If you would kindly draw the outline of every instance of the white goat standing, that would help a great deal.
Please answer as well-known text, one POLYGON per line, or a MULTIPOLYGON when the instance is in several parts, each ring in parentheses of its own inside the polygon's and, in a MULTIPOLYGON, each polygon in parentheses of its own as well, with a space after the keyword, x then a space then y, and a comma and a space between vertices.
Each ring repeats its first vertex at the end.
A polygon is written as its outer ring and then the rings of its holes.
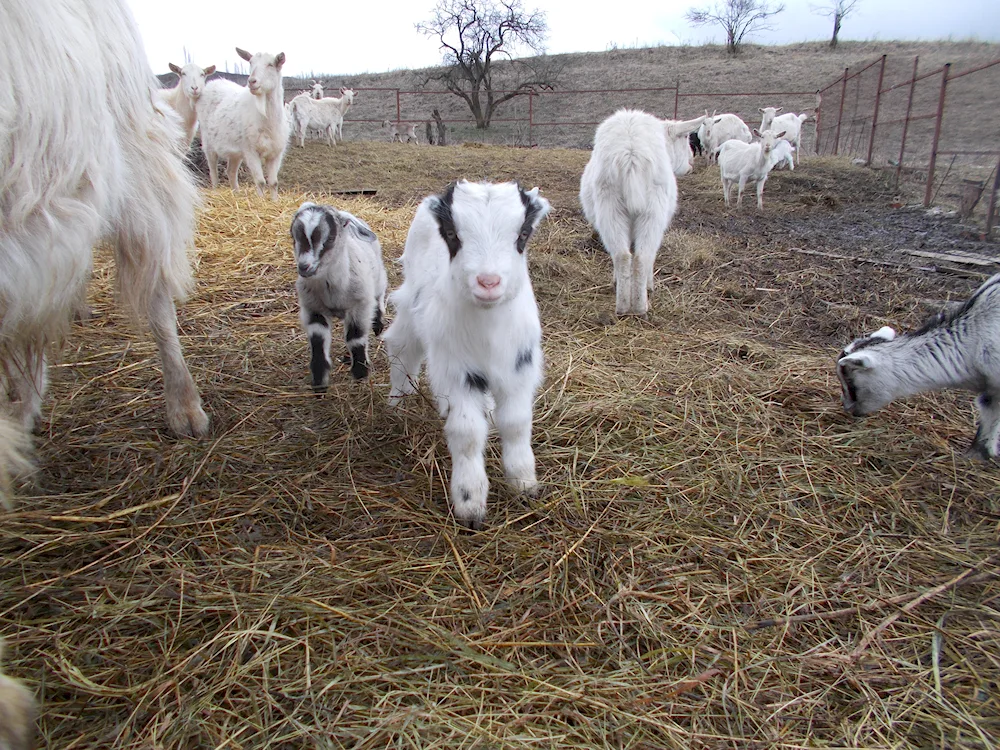
POLYGON ((306 202, 301 205, 292 221, 291 230, 298 270, 297 288, 301 323, 310 341, 312 386, 318 392, 326 391, 329 381, 332 319, 343 319, 346 343, 351 356, 351 373, 353 378, 360 379, 368 376, 368 340, 370 333, 382 334, 387 278, 378 239, 366 223, 349 213, 327 206, 306 202))
POLYGON ((729 140, 737 140, 749 144, 752 140, 751 131, 744 121, 735 114, 724 114, 707 116, 698 132, 703 147, 707 153, 707 158, 710 163, 716 160, 718 151, 722 144, 729 140))
POLYGON ((275 56, 265 53, 252 54, 236 47, 237 54, 251 64, 246 88, 224 78, 208 82, 196 105, 201 130, 202 146, 208 163, 212 188, 218 187, 217 161, 220 157, 227 160, 227 172, 232 190, 238 190, 238 173, 240 165, 245 161, 260 196, 268 186, 273 198, 277 199, 277 179, 289 135, 289 124, 285 114, 281 68, 286 60, 283 52, 275 56))
POLYGON ((675 173, 686 174, 691 168, 692 153, 688 136, 704 122, 705 117, 683 122, 666 122, 644 112, 624 109, 612 115, 597 128, 593 152, 581 178, 580 199, 585 216, 598 233, 613 262, 616 288, 616 314, 621 315, 646 315, 648 311, 648 295, 653 289, 653 264, 677 205, 677 187, 675 173))
POLYGON ((491 396, 495 403, 493 420, 502 442, 503 464, 508 481, 521 492, 535 493, 537 484, 531 440, 533 400, 542 378, 541 324, 527 268, 526 244, 550 207, 537 188, 526 192, 514 183, 491 184, 462 182, 450 186, 442 195, 427 197, 420 205, 409 230, 402 261, 405 281, 390 297, 397 315, 383 337, 391 365, 390 404, 396 405, 402 397, 415 392, 421 366, 426 356, 428 379, 443 419, 452 465, 450 497, 455 519, 475 529, 485 520, 488 485, 483 455, 488 431, 487 413, 491 396))
POLYGON ((206 77, 214 73, 216 69, 214 65, 204 69, 192 63, 180 67, 172 63, 168 63, 170 70, 178 76, 178 84, 172 88, 158 91, 159 99, 172 108, 180 116, 184 129, 184 139, 181 143, 185 149, 189 148, 195 132, 197 124, 196 103, 201 96, 206 84, 206 77))
POLYGON ((382 129, 386 131, 390 142, 394 142, 398 140, 401 144, 403 140, 399 130, 399 123, 394 123, 388 120, 384 120, 381 125, 382 129))
POLYGON ((726 207, 730 206, 730 194, 734 182, 738 183, 738 192, 737 207, 741 206, 743 193, 747 182, 756 182, 757 203, 758 211, 763 209, 762 195, 769 173, 776 164, 773 151, 778 140, 783 134, 768 130, 759 133, 755 128, 754 134, 760 137, 760 142, 747 144, 737 140, 730 140, 723 143, 718 156, 723 191, 726 207))
POLYGON ((338 134, 343 141, 342 130, 344 115, 353 102, 354 92, 349 89, 342 89, 340 98, 326 97, 318 100, 304 95, 296 96, 291 103, 293 133, 298 136, 300 147, 304 147, 304 141, 307 129, 312 127, 326 134, 328 145, 335 145, 338 134))
MULTIPOLYGON (((4 675, 0 669, 0 750, 29 750, 33 747, 34 723, 37 712, 34 695, 18 681, 4 675)), ((0 667, 2 666, 4 643, 0 637, 0 667)))
MULTIPOLYGON (((789 142, 794 148, 795 152, 800 152, 801 142, 802 125, 808 118, 809 114, 801 114, 787 113, 783 115, 775 116, 782 108, 766 107, 758 109, 762 114, 762 121, 759 130, 762 132, 767 129, 784 132, 783 139, 789 142)), ((800 162, 801 158, 800 153, 795 159, 800 162)))
POLYGON ((203 436, 209 424, 179 344, 175 305, 192 283, 186 251, 193 241, 197 192, 180 150, 181 122, 171 109, 154 110, 153 101, 158 88, 129 9, 121 0, 63 0, 58 9, 36 0, 4 0, 0 5, 0 29, 19 29, 0 45, 0 102, 19 102, 18 107, 0 106, 0 269, 0 482, 0 500, 4 495, 3 478, 12 468, 24 466, 18 450, 39 416, 46 383, 46 353, 52 342, 64 337, 90 277, 93 247, 104 238, 113 245, 120 293, 132 310, 147 317, 161 357, 168 423, 176 433, 203 436))
POLYGON ((979 413, 979 425, 969 452, 982 458, 996 460, 1000 454, 1000 361, 997 357, 997 347, 1000 340, 1000 273, 987 280, 966 302, 954 309, 934 316, 918 331, 898 336, 891 327, 884 327, 872 334, 855 340, 845 348, 838 359, 838 374, 842 387, 843 407, 854 416, 870 414, 897 399, 942 389, 968 390, 978 394, 975 402, 979 413))

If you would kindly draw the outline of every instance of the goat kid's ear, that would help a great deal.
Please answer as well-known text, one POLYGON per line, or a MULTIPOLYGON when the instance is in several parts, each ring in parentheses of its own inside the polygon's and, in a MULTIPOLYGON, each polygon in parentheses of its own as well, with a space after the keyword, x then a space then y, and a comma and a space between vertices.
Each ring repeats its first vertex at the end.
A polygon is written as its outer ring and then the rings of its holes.
POLYGON ((850 372, 868 369, 872 366, 872 360, 870 356, 863 352, 851 354, 843 357, 837 362, 839 366, 850 372))
POLYGON ((781 107, 776 107, 775 109, 776 113, 782 111, 783 108, 781 107))
POLYGON ((762 134, 761 133, 757 128, 753 128, 752 131, 753 135, 760 137, 761 137, 762 134))
POLYGON ((212 65, 207 68, 204 69, 204 73, 206 77, 207 76, 214 74, 216 70, 216 65, 212 65))
POLYGON ((775 135, 775 138, 778 139, 784 137, 787 131, 783 131, 775 135))
POLYGON ((246 61, 250 61, 252 57, 251 53, 238 47, 235 47, 236 51, 238 55, 246 61))
POLYGON ((170 71, 178 75, 182 75, 182 71, 180 67, 172 63, 168 63, 168 68, 169 66, 170 71))
POLYGON ((763 108, 759 108, 759 112, 764 113, 765 113, 765 110, 763 108))
POLYGON ((282 67, 285 61, 285 55, 283 52, 279 52, 275 59, 275 66, 278 68, 282 67))

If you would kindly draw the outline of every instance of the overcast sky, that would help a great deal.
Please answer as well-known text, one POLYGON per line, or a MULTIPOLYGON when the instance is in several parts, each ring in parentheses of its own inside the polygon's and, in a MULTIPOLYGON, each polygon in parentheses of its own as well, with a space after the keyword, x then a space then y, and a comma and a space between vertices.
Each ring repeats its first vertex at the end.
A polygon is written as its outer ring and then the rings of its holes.
MULTIPOLYGON (((131 0, 154 72, 167 72, 167 62, 183 64, 185 51, 195 63, 233 69, 238 60, 233 47, 286 54, 285 75, 349 74, 438 65, 442 57, 434 42, 415 32, 414 24, 428 18, 436 0, 294 0, 287 2, 263 0, 131 0)), ((682 17, 689 7, 706 5, 698 0, 617 0, 610 5, 582 0, 525 0, 525 6, 545 9, 550 32, 547 50, 552 54, 663 44, 724 43, 724 36, 713 27, 691 28, 682 17)), ((939 39, 1000 41, 1000 0, 861 0, 857 10, 843 25, 840 39, 939 39)), ((787 10, 775 18, 776 30, 756 36, 752 41, 777 44, 826 39, 832 28, 830 20, 810 12, 810 5, 823 4, 829 0, 786 0, 787 10)))

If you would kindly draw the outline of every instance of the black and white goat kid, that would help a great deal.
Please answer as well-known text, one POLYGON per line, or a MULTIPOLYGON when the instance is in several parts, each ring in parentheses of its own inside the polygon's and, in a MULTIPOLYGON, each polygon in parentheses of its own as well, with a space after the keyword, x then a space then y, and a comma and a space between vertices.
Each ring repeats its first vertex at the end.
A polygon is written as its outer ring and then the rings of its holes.
POLYGON ((331 321, 336 318, 344 321, 346 343, 350 354, 352 377, 360 380, 368 375, 368 341, 371 331, 378 335, 382 332, 387 282, 381 247, 376 236, 365 222, 349 213, 327 206, 306 202, 298 210, 290 226, 298 272, 296 286, 302 323, 310 342, 312 386, 318 392, 324 392, 329 384, 331 333, 331 321))
POLYGON ((937 314, 915 332, 899 336, 888 326, 850 343, 838 357, 838 373, 842 386, 843 407, 855 417, 872 413, 894 400, 930 391, 953 388, 975 392, 980 419, 971 451, 982 458, 995 460, 998 456, 1000 437, 1000 273, 986 281, 966 302, 948 311, 937 314))

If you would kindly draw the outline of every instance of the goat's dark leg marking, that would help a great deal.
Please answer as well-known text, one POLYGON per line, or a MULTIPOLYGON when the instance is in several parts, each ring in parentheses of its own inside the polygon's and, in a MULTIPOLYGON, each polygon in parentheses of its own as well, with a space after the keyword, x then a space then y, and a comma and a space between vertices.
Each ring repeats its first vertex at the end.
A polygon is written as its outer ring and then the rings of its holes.
POLYGON ((375 311, 372 322, 372 331, 377 336, 381 335, 384 325, 383 320, 382 311, 378 304, 378 300, 376 300, 376 304, 375 311))
POLYGON ((367 343, 368 333, 359 322, 348 316, 345 320, 345 339, 352 358, 351 372, 353 379, 361 379, 367 377, 369 373, 367 361, 367 343))

